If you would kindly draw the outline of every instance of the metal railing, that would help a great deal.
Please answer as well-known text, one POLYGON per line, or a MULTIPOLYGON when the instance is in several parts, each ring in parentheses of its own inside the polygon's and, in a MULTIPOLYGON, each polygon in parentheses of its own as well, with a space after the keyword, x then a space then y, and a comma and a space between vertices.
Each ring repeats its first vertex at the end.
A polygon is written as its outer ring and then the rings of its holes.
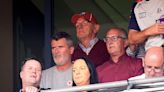
MULTIPOLYGON (((40 92, 73 92, 86 91, 99 90, 100 92, 104 92, 100 90, 106 89, 110 90, 114 88, 114 90, 117 90, 117 92, 121 91, 126 90, 125 92, 135 92, 134 90, 132 91, 129 90, 133 90, 131 88, 138 85, 138 86, 142 86, 142 89, 138 89, 141 91, 139 92, 146 92, 162 90, 164 91, 164 85, 163 81, 164 83, 164 77, 159 77, 155 78, 149 78, 145 79, 129 80, 120 81, 112 82, 102 83, 94 84, 83 86, 77 86, 68 88, 55 90, 51 89, 52 90, 45 90, 40 92), (144 87, 143 84, 147 84, 150 83, 148 84, 152 83, 151 84, 155 83, 159 83, 160 82, 161 84, 162 85, 160 86, 156 87, 155 86, 153 87, 149 85, 149 87, 148 89, 145 85, 144 87), (162 88, 161 86, 162 86, 163 86, 162 88)), ((160 84, 157 84, 159 85, 160 85, 160 84)))

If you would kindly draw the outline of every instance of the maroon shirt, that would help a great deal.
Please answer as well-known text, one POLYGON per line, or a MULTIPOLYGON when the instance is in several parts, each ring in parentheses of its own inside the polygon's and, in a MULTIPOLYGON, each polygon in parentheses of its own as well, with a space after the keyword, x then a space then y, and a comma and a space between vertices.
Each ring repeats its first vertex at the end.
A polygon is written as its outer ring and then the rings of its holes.
POLYGON ((109 82, 117 81, 126 80, 131 77, 138 76, 136 75, 141 75, 144 71, 142 64, 142 60, 140 59, 135 58, 128 56, 126 54, 120 57, 118 62, 116 63, 112 62, 114 61, 109 60, 102 65, 98 67, 97 68, 98 78, 100 83, 109 82))
POLYGON ((105 42, 101 40, 98 40, 98 41, 93 47, 89 53, 88 55, 81 49, 79 45, 75 48, 72 58, 74 60, 75 60, 82 57, 88 57, 90 60, 91 58, 91 60, 95 67, 96 67, 102 64, 106 61, 108 60, 109 56, 109 54, 108 54, 105 42))

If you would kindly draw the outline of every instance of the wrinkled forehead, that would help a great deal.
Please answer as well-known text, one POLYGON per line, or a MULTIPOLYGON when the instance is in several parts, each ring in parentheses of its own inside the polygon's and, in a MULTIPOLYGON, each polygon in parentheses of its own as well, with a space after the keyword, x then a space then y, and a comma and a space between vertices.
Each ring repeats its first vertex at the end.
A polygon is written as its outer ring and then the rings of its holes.
POLYGON ((151 57, 150 59, 148 58, 146 58, 144 62, 145 62, 145 65, 157 67, 160 67, 164 65, 164 60, 159 58, 155 58, 151 57))
POLYGON ((147 51, 145 56, 145 60, 144 60, 146 64, 151 64, 158 65, 162 65, 164 62, 164 55, 163 50, 164 52, 163 48, 159 47, 154 47, 156 46, 149 48, 147 51))
POLYGON ((118 36, 122 33, 121 32, 115 29, 110 29, 112 30, 107 31, 106 36, 118 36))

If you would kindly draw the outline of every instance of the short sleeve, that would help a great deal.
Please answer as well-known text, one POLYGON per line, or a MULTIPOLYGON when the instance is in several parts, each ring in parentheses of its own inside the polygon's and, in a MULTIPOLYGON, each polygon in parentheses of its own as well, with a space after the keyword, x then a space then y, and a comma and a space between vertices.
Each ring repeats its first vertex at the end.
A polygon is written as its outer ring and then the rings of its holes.
POLYGON ((128 29, 130 29, 139 30, 140 32, 140 29, 137 22, 134 12, 134 9, 137 3, 135 2, 132 7, 131 12, 129 24, 128 29))

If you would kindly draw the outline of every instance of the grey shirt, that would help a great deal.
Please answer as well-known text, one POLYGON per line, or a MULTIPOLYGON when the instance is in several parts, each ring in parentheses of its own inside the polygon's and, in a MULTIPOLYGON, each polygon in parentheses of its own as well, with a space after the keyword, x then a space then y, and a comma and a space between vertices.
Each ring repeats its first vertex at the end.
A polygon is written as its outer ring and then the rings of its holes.
POLYGON ((40 88, 45 88, 58 89, 72 87, 72 67, 71 67, 68 69, 64 71, 58 71, 56 67, 57 66, 54 66, 50 68, 43 71, 42 74, 40 86, 40 88))

